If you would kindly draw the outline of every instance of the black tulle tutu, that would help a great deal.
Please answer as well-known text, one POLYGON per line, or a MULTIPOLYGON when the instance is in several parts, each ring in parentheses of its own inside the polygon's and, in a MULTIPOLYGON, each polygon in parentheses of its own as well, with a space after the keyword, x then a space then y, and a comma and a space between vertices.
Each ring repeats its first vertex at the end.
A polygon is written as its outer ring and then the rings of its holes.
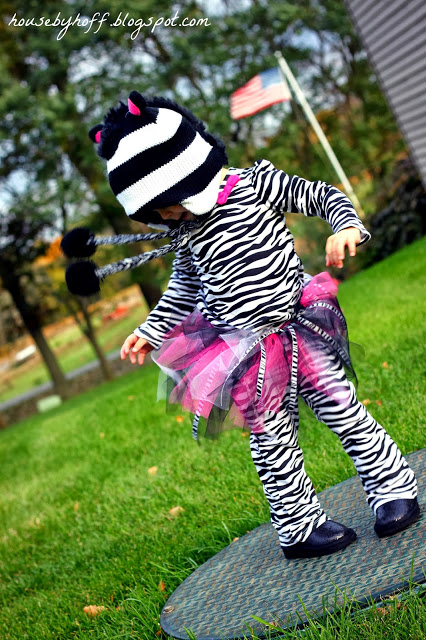
POLYGON ((282 407, 283 398, 288 397, 289 412, 297 411, 297 380, 300 375, 318 390, 319 369, 324 351, 334 351, 339 357, 349 377, 355 377, 350 357, 346 322, 336 298, 337 285, 327 272, 313 277, 305 288, 293 318, 279 327, 270 327, 261 332, 231 328, 225 331, 214 326, 196 309, 168 333, 160 348, 153 352, 153 359, 167 376, 166 385, 170 403, 177 403, 194 414, 193 433, 195 439, 203 423, 205 436, 213 437, 226 428, 235 427, 249 428, 257 433, 263 432, 266 414, 277 413, 282 407))

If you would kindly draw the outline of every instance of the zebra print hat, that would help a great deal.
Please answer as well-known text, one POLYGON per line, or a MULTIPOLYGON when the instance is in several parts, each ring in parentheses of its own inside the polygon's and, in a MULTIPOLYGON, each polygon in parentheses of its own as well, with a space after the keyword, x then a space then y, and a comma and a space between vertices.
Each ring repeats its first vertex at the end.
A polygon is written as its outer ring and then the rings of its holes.
POLYGON ((180 204, 195 215, 201 215, 210 211, 215 205, 223 166, 228 162, 223 142, 207 132, 204 124, 189 111, 168 99, 155 97, 146 99, 136 91, 131 91, 127 106, 122 103, 108 112, 103 123, 92 128, 89 133, 90 138, 99 145, 97 154, 107 160, 108 177, 112 190, 130 218, 149 224, 163 222, 154 210, 180 204))
POLYGON ((76 295, 89 296, 97 293, 104 278, 120 271, 136 268, 150 260, 182 247, 187 243, 192 230, 201 224, 201 220, 190 222, 164 221, 154 209, 180 204, 197 216, 208 213, 216 205, 223 166, 228 163, 224 143, 207 132, 204 124, 189 111, 172 101, 164 98, 144 98, 135 91, 131 91, 127 106, 123 103, 109 111, 102 123, 90 129, 89 136, 98 145, 98 155, 106 159, 109 179, 112 190, 130 218, 134 220, 167 229, 164 233, 139 234, 133 235, 125 234, 97 239, 87 228, 76 228, 67 233, 62 240, 61 247, 67 257, 79 259, 67 267, 66 280, 69 291, 76 295), (101 267, 89 260, 80 260, 92 256, 100 244, 121 244, 170 237, 170 243, 154 250, 101 267))

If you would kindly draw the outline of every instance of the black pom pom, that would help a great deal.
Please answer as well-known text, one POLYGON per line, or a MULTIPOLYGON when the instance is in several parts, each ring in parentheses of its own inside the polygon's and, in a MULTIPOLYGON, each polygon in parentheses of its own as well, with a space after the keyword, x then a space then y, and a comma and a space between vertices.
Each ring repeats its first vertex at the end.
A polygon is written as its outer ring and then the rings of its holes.
POLYGON ((63 238, 60 246, 65 255, 70 258, 77 257, 89 257, 95 253, 97 246, 94 240, 94 236, 88 228, 82 227, 78 227, 68 232, 63 238))
POLYGON ((66 271, 66 283, 69 291, 74 295, 87 296, 93 295, 100 291, 100 281, 98 276, 96 273, 97 265, 91 261, 83 261, 70 264, 66 271))

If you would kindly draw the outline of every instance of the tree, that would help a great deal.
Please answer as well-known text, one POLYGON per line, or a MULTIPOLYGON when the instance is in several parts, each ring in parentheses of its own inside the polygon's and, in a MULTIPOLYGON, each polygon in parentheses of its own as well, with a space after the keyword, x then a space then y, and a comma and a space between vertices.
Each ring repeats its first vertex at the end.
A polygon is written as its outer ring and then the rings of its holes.
POLYGON ((100 365, 105 380, 111 380, 115 377, 113 371, 109 363, 98 342, 89 309, 87 299, 77 296, 73 296, 65 291, 55 293, 61 303, 65 305, 69 313, 74 319, 77 325, 90 343, 95 353, 100 365))
POLYGON ((0 289, 0 345, 2 345, 13 342, 23 335, 25 332, 25 328, 23 327, 21 318, 17 310, 11 302, 10 295, 7 291, 0 289))
MULTIPOLYGON (((46 180, 58 174, 58 167, 68 164, 76 170, 94 206, 116 233, 131 232, 130 224, 105 181, 101 161, 96 161, 92 143, 88 139, 87 132, 95 117, 100 117, 99 105, 93 114, 91 101, 99 98, 100 87, 95 88, 89 79, 84 86, 77 81, 76 72, 89 64, 91 56, 101 64, 113 59, 114 54, 120 57, 129 46, 123 37, 120 46, 100 32, 89 44, 82 28, 72 28, 62 40, 57 40, 58 31, 48 27, 15 27, 13 15, 24 16, 28 10, 28 4, 22 1, 12 5, 7 2, 2 3, 4 20, 0 23, 0 56, 6 73, 0 81, 0 131, 3 142, 0 147, 3 162, 0 171, 0 177, 7 180, 17 171, 34 175, 36 182, 46 180), (87 105, 82 114, 82 103, 87 105)), ((149 283, 149 276, 148 283, 141 283, 141 289, 151 307, 162 294, 158 288, 149 283)), ((69 2, 67 8, 70 13, 88 15, 92 3, 94 14, 98 9, 93 3, 69 2)), ((51 5, 46 2, 33 2, 32 15, 51 15, 51 5)), ((119 94, 118 88, 122 85, 123 75, 116 74, 114 101, 119 94)), ((150 265, 145 270, 149 275, 150 265)))
MULTIPOLYGON (((117 233, 128 232, 130 224, 112 193, 87 132, 119 98, 125 99, 131 89, 174 97, 208 122, 210 130, 221 135, 227 144, 231 164, 243 165, 264 154, 287 172, 335 182, 335 176, 318 147, 313 147, 308 125, 297 111, 284 113, 281 105, 242 121, 232 122, 229 113, 229 95, 257 72, 276 65, 275 50, 282 50, 307 91, 315 111, 321 110, 321 120, 343 166, 352 168, 349 173, 358 175, 368 169, 372 177, 371 192, 389 172, 397 150, 405 147, 352 27, 344 5, 330 0, 252 0, 231 3, 225 0, 213 4, 211 8, 202 0, 184 0, 179 4, 177 26, 145 27, 134 37, 136 30, 127 26, 111 27, 111 22, 121 14, 121 18, 173 17, 177 6, 165 0, 112 0, 108 2, 69 0, 60 18, 109 14, 108 22, 90 27, 71 26, 60 39, 60 29, 47 26, 16 26, 12 16, 28 17, 28 1, 2 2, 3 20, 0 24, 0 59, 5 70, 0 79, 0 178, 11 181, 18 171, 27 183, 38 184, 55 179, 58 198, 58 216, 63 216, 64 208, 76 209, 80 200, 72 190, 62 188, 71 172, 75 175, 89 203, 86 209, 96 230, 101 230, 106 222, 117 233), (208 25, 186 28, 180 22, 184 18, 196 21, 208 17, 208 25), (258 149, 259 130, 267 143, 267 149, 258 149)), ((150 307, 160 294, 158 287, 151 287, 154 266, 144 266, 142 289, 150 307)), ((33 0, 30 15, 56 17, 48 0, 33 0)), ((370 209, 374 208, 373 194, 370 209)))
POLYGON ((36 298, 34 302, 29 301, 28 291, 24 281, 33 282, 33 276, 31 265, 36 258, 44 254, 48 245, 42 236, 51 223, 49 214, 42 205, 31 200, 32 193, 26 192, 20 196, 16 196, 14 201, 10 203, 8 210, 3 210, 0 214, 0 275, 2 287, 8 291, 18 311, 27 330, 37 346, 49 372, 57 392, 63 399, 68 398, 68 386, 64 375, 59 366, 55 356, 43 335, 41 306, 36 298), (36 211, 37 215, 27 215, 36 211))
POLYGON ((112 369, 98 342, 87 299, 71 295, 68 291, 64 282, 63 283, 64 260, 62 252, 60 248, 60 238, 56 238, 53 242, 51 242, 43 257, 34 263, 34 271, 44 274, 44 285, 39 286, 39 292, 44 300, 53 299, 56 311, 64 310, 72 317, 83 334, 90 343, 95 354, 99 362, 103 375, 106 380, 111 380, 114 376, 112 369), (57 277, 58 266, 61 272, 61 277, 59 283, 57 277))
POLYGON ((367 265, 385 258, 405 246, 424 236, 426 232, 426 192, 419 175, 412 163, 411 159, 408 157, 398 162, 391 178, 383 191, 380 195, 383 208, 370 218, 370 224, 372 239, 365 261, 367 265))

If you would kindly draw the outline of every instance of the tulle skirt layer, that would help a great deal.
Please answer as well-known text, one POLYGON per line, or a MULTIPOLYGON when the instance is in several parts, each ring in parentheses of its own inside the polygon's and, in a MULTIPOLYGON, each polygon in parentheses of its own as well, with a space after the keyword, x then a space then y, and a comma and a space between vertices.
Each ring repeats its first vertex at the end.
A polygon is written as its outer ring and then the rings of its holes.
POLYGON ((355 377, 350 358, 346 323, 336 298, 337 287, 327 272, 314 277, 304 289, 302 297, 292 319, 278 327, 270 327, 260 332, 231 328, 226 331, 215 327, 196 309, 166 335, 161 347, 153 353, 153 359, 167 376, 167 393, 171 404, 177 403, 194 415, 193 434, 196 439, 202 424, 204 436, 212 437, 229 427, 244 427, 259 433, 264 431, 266 417, 278 413, 282 408, 284 398, 287 398, 289 412, 297 412, 297 392, 300 379, 318 389, 318 374, 324 362, 324 353, 331 350, 337 353, 349 376, 355 377))

